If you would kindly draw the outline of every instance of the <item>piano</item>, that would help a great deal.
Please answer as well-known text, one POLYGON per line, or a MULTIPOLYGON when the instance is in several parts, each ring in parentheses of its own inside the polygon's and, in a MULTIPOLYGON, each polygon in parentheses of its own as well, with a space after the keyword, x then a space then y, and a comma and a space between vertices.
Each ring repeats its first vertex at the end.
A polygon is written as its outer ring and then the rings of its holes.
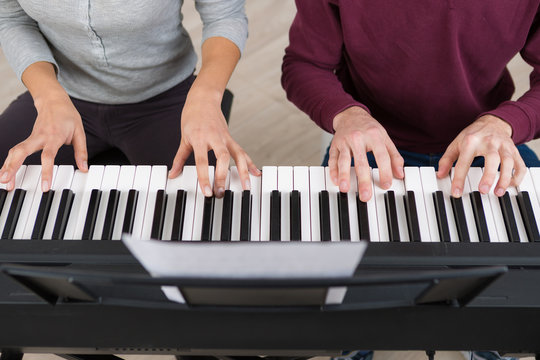
MULTIPOLYGON (((150 290, 159 301, 159 307, 133 303, 57 301, 53 306, 5 274, 0 276, 0 317, 3 325, 0 331, 0 350, 20 352, 85 353, 149 353, 255 355, 306 355, 337 354, 341 349, 412 350, 450 350, 489 349, 536 354, 540 352, 540 340, 535 329, 540 317, 540 251, 537 219, 540 213, 540 169, 530 168, 519 188, 509 188, 504 198, 476 192, 482 173, 482 168, 471 168, 462 199, 450 197, 450 177, 437 180, 433 168, 406 168, 404 181, 395 180, 387 192, 378 187, 378 169, 372 169, 374 197, 367 203, 359 202, 354 187, 345 195, 329 180, 327 167, 264 167, 260 178, 251 177, 251 191, 243 191, 236 168, 230 168, 225 196, 221 199, 205 198, 198 187, 195 167, 187 167, 177 179, 167 179, 167 168, 160 166, 92 166, 86 174, 67 166, 56 166, 51 192, 44 194, 39 189, 40 166, 23 166, 17 174, 15 191, 0 190, 0 264, 27 264, 76 271, 82 270, 146 276, 144 271, 119 240, 123 231, 140 238, 152 238, 163 241, 194 242, 260 243, 272 241, 293 242, 369 240, 368 249, 357 271, 357 276, 469 269, 481 267, 505 266, 509 270, 464 306, 419 305, 405 301, 422 289, 419 284, 372 286, 350 289, 341 306, 275 308, 251 307, 190 306, 165 302, 160 291, 150 290)), ((357 182, 351 169, 351 184, 357 182)))

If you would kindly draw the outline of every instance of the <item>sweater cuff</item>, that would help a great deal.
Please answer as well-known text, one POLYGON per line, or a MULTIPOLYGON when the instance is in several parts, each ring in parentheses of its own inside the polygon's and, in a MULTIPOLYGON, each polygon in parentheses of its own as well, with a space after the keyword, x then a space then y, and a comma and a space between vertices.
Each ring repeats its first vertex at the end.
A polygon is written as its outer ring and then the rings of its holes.
POLYGON ((514 101, 506 101, 499 105, 496 109, 483 113, 478 117, 489 114, 498 117, 509 123, 512 128, 512 138, 515 144, 522 144, 532 139, 531 117, 523 107, 519 105, 514 101))
POLYGON ((369 113, 371 114, 368 107, 361 103, 349 98, 340 98, 331 98, 325 101, 321 108, 320 126, 326 131, 332 134, 336 133, 333 127, 333 121, 335 117, 340 113, 349 108, 353 106, 357 106, 361 107, 369 113))

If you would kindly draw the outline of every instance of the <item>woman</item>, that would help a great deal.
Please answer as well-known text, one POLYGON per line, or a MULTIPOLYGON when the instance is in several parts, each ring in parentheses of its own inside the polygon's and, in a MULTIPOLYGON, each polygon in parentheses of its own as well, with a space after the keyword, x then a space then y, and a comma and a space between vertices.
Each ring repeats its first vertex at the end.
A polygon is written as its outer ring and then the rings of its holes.
POLYGON ((83 171, 87 171, 89 158, 110 147, 118 147, 133 164, 166 164, 171 167, 170 177, 177 176, 193 150, 201 188, 206 196, 223 194, 230 155, 235 161, 245 188, 249 187, 249 173, 259 174, 251 159, 230 136, 220 106, 225 87, 239 58, 247 37, 247 21, 244 11, 244 0, 195 0, 196 6, 203 23, 202 66, 196 79, 193 74, 197 59, 189 36, 182 26, 181 0, 167 0, 151 2, 145 0, 96 2, 90 1, 74 1, 0 0, 0 40, 5 56, 28 90, 13 102, 0 117, 0 159, 3 163, 0 173, 0 182, 7 184, 8 191, 14 187, 15 174, 22 163, 42 163, 42 191, 50 189, 54 163, 74 163, 83 171), (213 192, 208 175, 208 150, 214 150, 217 160, 213 192))

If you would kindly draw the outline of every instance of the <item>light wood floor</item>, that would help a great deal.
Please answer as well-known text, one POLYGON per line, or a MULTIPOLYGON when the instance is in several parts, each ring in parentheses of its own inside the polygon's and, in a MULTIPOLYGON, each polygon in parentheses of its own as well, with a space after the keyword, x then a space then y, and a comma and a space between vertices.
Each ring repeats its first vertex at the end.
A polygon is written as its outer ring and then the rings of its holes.
MULTIPOLYGON (((266 165, 320 165, 323 146, 327 144, 329 138, 303 114, 287 101, 280 84, 280 67, 284 49, 288 43, 288 28, 295 14, 295 7, 293 1, 259 0, 248 0, 247 11, 250 23, 250 35, 245 51, 229 86, 235 95, 230 122, 230 130, 233 136, 248 152, 259 167, 266 165)), ((0 112, 24 89, 9 67, 2 54, 0 52, 0 112)), ((200 47, 201 27, 199 16, 195 11, 192 1, 187 1, 184 6, 185 24, 193 39, 196 47, 200 47)), ((511 63, 510 68, 516 80, 517 89, 516 96, 523 93, 528 87, 528 74, 531 68, 518 58, 511 63)), ((424 353, 419 351, 407 352, 375 352, 375 360, 426 360, 424 353)), ((457 352, 438 352, 436 358, 442 360, 460 360, 464 358, 457 352)), ((127 356, 131 360, 154 359, 173 360, 171 356, 142 356, 127 356)), ((45 359, 52 356, 31 354, 25 355, 25 359, 45 359)), ((537 142, 531 142, 533 148, 538 151, 540 147, 537 142)))

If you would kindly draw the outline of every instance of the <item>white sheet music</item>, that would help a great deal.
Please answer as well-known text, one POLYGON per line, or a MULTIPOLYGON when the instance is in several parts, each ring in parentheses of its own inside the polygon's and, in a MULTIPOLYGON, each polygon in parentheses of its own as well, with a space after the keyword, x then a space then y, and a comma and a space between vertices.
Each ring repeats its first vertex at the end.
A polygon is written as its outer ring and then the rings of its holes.
MULTIPOLYGON (((252 278, 278 279, 289 278, 327 278, 352 276, 367 247, 367 242, 337 242, 325 243, 321 242, 303 243, 290 242, 246 243, 236 242, 232 243, 178 242, 147 240, 124 235, 123 242, 147 271, 154 277, 202 277, 247 279, 252 278)), ((328 292, 326 303, 340 303, 345 295, 345 288, 333 288, 328 292)), ((185 302, 179 291, 174 287, 169 287, 163 291, 171 301, 185 302)))

